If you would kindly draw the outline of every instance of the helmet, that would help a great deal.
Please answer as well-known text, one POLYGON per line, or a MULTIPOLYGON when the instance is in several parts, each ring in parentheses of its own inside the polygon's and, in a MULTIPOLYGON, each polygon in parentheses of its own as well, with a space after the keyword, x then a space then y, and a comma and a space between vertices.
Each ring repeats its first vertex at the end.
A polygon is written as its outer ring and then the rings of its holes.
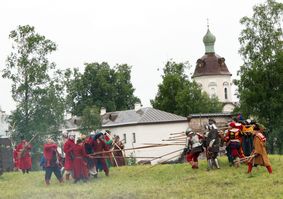
POLYGON ((191 134, 192 133, 193 133, 191 128, 187 128, 185 133, 186 133, 187 136, 191 134))
POLYGON ((75 135, 71 134, 69 136, 70 141, 71 140, 75 140, 75 135))
POLYGON ((208 122, 209 122, 210 125, 215 124, 216 124, 216 122, 213 118, 209 118, 208 122))

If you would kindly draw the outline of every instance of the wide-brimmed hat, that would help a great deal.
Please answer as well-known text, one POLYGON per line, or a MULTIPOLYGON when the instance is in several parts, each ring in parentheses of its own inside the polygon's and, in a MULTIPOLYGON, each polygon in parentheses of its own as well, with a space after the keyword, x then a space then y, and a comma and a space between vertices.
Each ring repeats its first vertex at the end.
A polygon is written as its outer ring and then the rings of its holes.
POLYGON ((93 139, 94 137, 94 140, 96 140, 101 136, 103 136, 103 133, 102 132, 98 132, 94 135, 93 139))

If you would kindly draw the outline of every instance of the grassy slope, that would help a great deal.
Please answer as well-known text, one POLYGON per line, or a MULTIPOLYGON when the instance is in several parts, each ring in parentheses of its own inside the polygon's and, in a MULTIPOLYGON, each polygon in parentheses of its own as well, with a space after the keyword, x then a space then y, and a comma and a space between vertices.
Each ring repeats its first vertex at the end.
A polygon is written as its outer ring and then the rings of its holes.
POLYGON ((33 172, 28 175, 23 175, 19 172, 7 173, 0 177, 0 198, 6 199, 9 198, 38 198, 42 199, 46 198, 55 199, 79 198, 83 199, 88 198, 130 198, 128 199, 143 198, 218 198, 283 198, 283 172, 281 168, 283 164, 283 156, 270 156, 273 169, 273 174, 269 175, 265 167, 254 168, 251 176, 246 173, 247 166, 242 164, 240 168, 229 167, 225 157, 220 158, 221 170, 206 171, 206 161, 200 161, 200 169, 196 170, 192 170, 188 164, 160 165, 148 169, 149 166, 136 166, 115 168, 111 168, 110 173, 110 177, 106 177, 102 172, 97 179, 92 179, 87 183, 82 183, 74 184, 70 182, 59 184, 53 175, 50 187, 45 186, 44 181, 44 172, 33 172))

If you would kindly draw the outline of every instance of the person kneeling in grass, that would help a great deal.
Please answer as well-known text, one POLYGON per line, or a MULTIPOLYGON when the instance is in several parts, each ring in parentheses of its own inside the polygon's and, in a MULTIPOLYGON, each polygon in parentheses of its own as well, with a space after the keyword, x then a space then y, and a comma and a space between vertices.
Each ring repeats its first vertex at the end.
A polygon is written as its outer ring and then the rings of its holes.
POLYGON ((60 169, 60 156, 57 150, 57 144, 55 144, 54 140, 50 139, 47 139, 47 143, 45 144, 44 145, 44 157, 46 161, 45 162, 45 181, 47 186, 48 184, 49 186, 52 173, 53 172, 61 184, 63 182, 63 178, 60 169))

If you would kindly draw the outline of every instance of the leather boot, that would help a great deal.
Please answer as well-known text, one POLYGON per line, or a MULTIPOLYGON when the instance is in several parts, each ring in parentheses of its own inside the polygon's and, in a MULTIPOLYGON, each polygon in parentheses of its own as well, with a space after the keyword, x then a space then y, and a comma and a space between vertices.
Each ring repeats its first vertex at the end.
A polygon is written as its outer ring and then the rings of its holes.
POLYGON ((268 170, 269 174, 272 174, 272 167, 270 166, 266 166, 267 170, 268 170))
POLYGON ((197 169, 198 169, 198 162, 194 162, 194 168, 197 169))
POLYGON ((45 180, 46 185, 50 185, 50 180, 45 180))
POLYGON ((66 174, 66 181, 69 181, 70 179, 70 174, 66 174))

